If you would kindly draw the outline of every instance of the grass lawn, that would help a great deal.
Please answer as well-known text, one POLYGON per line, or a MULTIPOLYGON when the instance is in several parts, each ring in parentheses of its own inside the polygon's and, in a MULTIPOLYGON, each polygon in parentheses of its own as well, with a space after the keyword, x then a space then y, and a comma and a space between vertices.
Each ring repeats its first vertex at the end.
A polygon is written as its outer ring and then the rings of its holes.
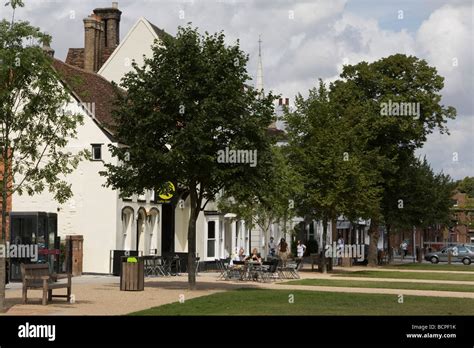
POLYGON ((177 302, 133 313, 130 315, 181 315, 185 316, 208 315, 474 315, 474 299, 445 298, 412 296, 404 296, 404 303, 399 304, 397 295, 375 294, 337 293, 328 292, 246 289, 239 289, 188 300, 183 303, 177 302), (294 295, 294 303, 289 303, 290 294, 294 295))
POLYGON ((432 264, 414 263, 409 264, 395 264, 384 266, 382 268, 391 269, 408 269, 417 270, 438 271, 463 271, 474 272, 474 264, 468 266, 460 264, 432 264))
POLYGON ((400 282, 376 281, 341 280, 335 279, 334 280, 328 279, 305 279, 303 280, 299 280, 282 283, 280 284, 289 285, 297 285, 320 286, 348 287, 365 288, 375 288, 398 289, 425 290, 447 291, 470 292, 474 292, 474 285, 452 284, 440 284, 422 283, 400 282))
POLYGON ((342 272, 337 272, 331 273, 337 276, 346 277, 359 277, 382 278, 412 279, 444 280, 461 281, 474 281, 474 274, 466 274, 440 273, 418 272, 389 271, 368 271, 342 272))

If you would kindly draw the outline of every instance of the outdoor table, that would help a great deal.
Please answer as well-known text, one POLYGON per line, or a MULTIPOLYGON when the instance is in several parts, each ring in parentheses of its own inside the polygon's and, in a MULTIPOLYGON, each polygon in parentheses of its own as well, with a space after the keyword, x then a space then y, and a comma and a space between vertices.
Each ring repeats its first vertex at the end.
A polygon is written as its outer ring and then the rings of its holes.
POLYGON ((260 268, 262 266, 262 262, 248 261, 246 263, 246 278, 249 280, 258 280, 260 268))

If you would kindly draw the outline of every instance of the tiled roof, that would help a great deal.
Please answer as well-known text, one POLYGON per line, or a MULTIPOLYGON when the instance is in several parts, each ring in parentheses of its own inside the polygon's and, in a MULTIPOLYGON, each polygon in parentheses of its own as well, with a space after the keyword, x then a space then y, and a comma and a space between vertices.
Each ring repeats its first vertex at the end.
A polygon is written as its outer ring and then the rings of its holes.
POLYGON ((84 48, 69 48, 65 62, 70 65, 77 66, 75 67, 83 68, 84 66, 84 48))
POLYGON ((167 33, 163 30, 159 28, 155 25, 149 21, 147 19, 147 21, 151 27, 155 32, 160 39, 161 39, 167 36, 170 37, 170 34, 167 33))
POLYGON ((112 111, 114 107, 114 103, 116 96, 114 88, 112 84, 104 78, 96 73, 87 71, 65 63, 57 59, 53 59, 53 66, 60 76, 62 81, 80 100, 88 109, 93 115, 94 119, 112 135, 113 124, 112 111))

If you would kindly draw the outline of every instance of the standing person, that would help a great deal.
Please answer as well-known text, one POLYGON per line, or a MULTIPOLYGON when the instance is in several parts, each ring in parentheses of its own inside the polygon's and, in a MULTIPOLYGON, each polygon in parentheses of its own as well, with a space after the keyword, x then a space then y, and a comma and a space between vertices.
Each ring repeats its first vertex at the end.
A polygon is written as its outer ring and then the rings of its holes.
POLYGON ((401 244, 400 246, 402 253, 402 258, 405 258, 407 256, 408 252, 408 244, 405 239, 401 244))
POLYGON ((303 244, 302 244, 301 240, 298 240, 297 245, 297 257, 300 261, 301 268, 302 267, 302 263, 304 254, 306 250, 306 246, 303 244))
POLYGON ((269 256, 271 257, 275 257, 276 250, 277 246, 274 240, 274 238, 272 235, 268 244, 269 252, 269 256))
POLYGON ((280 242, 278 245, 278 254, 282 261, 283 267, 285 267, 288 256, 288 244, 287 244, 285 239, 283 238, 281 238, 280 242))
POLYGON ((342 257, 344 249, 344 238, 343 240, 342 235, 339 235, 339 237, 337 241, 337 251, 340 251, 340 254, 338 253, 335 254, 337 255, 341 255, 341 258, 338 258, 336 263, 339 265, 342 264, 342 257))

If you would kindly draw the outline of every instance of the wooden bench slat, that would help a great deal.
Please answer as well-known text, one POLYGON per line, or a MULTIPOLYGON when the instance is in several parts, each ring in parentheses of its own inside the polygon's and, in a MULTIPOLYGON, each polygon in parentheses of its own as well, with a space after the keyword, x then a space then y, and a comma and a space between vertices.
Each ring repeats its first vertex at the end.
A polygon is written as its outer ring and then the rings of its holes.
POLYGON ((60 297, 66 297, 69 303, 71 295, 71 274, 66 274, 67 281, 66 283, 62 282, 56 283, 52 280, 57 279, 64 279, 64 276, 55 274, 50 274, 49 267, 47 264, 21 264, 21 270, 23 286, 23 303, 27 303, 27 289, 43 289, 43 297, 42 301, 43 305, 47 305, 47 301, 52 299, 52 297, 59 297, 59 295, 53 295, 52 290, 54 289, 67 288, 67 295, 60 295, 60 297))

